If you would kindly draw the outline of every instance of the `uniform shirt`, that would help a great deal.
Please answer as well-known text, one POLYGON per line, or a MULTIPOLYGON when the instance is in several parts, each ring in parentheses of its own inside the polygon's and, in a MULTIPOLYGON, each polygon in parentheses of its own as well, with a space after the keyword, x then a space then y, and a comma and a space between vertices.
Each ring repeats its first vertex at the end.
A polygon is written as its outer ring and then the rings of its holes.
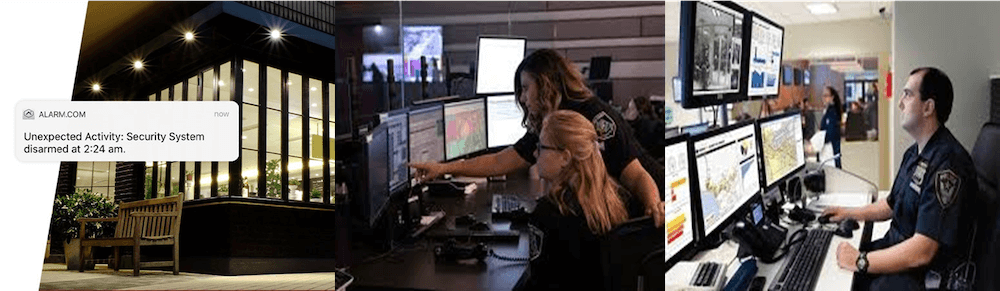
POLYGON ((907 149, 887 200, 894 213, 890 228, 886 236, 890 245, 895 245, 919 233, 936 241, 939 245, 937 252, 928 267, 932 270, 941 270, 954 267, 955 263, 968 255, 971 219, 962 215, 965 202, 974 199, 978 186, 972 159, 966 150, 945 127, 940 127, 932 136, 920 154, 916 144, 907 149))
MULTIPOLYGON (((577 101, 565 99, 561 102, 559 109, 571 110, 579 113, 592 122, 596 129, 601 146, 601 153, 608 172, 613 178, 619 178, 625 167, 633 160, 639 157, 641 152, 634 140, 632 129, 620 114, 608 104, 594 97, 581 101, 577 101)), ((534 155, 539 139, 538 135, 529 131, 519 140, 513 146, 516 152, 526 161, 534 165, 537 161, 534 155)))
MULTIPOLYGON (((588 290, 603 289, 604 280, 600 257, 601 237, 590 231, 584 215, 575 195, 569 188, 562 197, 573 213, 561 214, 551 194, 537 200, 537 205, 530 217, 530 223, 538 228, 544 234, 541 253, 538 259, 531 262, 531 274, 526 290, 588 290)), ((643 216, 642 204, 625 190, 619 186, 619 196, 624 202, 630 218, 643 216)))

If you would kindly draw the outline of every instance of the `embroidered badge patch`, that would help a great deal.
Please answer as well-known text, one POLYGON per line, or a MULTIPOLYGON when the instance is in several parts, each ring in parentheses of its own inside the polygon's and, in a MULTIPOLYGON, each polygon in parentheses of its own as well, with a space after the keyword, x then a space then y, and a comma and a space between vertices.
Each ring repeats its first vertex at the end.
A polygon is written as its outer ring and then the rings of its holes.
POLYGON ((615 136, 616 132, 616 125, 612 118, 604 112, 601 112, 594 117, 592 121, 595 127, 598 137, 602 141, 607 140, 615 136))
POLYGON ((935 179, 936 195, 939 202, 943 208, 947 208, 954 200, 961 183, 961 180, 957 174, 950 170, 944 170, 936 172, 935 179))

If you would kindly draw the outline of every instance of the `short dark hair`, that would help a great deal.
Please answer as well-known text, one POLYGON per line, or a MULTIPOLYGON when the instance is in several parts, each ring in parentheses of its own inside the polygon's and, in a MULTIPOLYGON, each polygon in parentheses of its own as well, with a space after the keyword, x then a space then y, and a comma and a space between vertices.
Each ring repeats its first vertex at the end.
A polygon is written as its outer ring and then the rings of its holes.
POLYGON ((942 70, 932 67, 922 67, 913 70, 910 74, 911 76, 923 71, 924 73, 919 90, 921 96, 921 100, 925 101, 929 99, 934 99, 937 119, 943 125, 949 118, 952 109, 954 98, 953 87, 949 77, 942 70))

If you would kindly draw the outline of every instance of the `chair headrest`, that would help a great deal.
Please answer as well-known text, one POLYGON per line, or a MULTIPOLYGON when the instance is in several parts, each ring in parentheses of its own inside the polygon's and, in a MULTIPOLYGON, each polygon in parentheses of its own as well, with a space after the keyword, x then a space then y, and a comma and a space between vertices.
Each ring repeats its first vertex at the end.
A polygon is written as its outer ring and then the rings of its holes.
POLYGON ((1000 163, 996 163, 1000 160, 1000 151, 996 150, 1000 148, 1000 124, 994 123, 987 123, 982 128, 971 153, 980 181, 986 181, 990 187, 997 187, 1000 179, 1000 163))

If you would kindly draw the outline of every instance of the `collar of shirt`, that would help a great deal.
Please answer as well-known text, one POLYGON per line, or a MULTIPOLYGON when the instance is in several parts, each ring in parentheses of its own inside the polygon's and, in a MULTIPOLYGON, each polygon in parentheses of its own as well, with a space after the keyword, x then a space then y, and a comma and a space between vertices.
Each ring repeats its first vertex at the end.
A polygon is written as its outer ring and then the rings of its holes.
MULTIPOLYGON (((931 160, 935 155, 942 147, 945 143, 949 139, 953 138, 949 130, 945 126, 940 126, 931 137, 928 141, 923 150, 919 153, 919 157, 924 160, 931 160)), ((913 147, 915 148, 918 146, 914 143, 913 147)))

